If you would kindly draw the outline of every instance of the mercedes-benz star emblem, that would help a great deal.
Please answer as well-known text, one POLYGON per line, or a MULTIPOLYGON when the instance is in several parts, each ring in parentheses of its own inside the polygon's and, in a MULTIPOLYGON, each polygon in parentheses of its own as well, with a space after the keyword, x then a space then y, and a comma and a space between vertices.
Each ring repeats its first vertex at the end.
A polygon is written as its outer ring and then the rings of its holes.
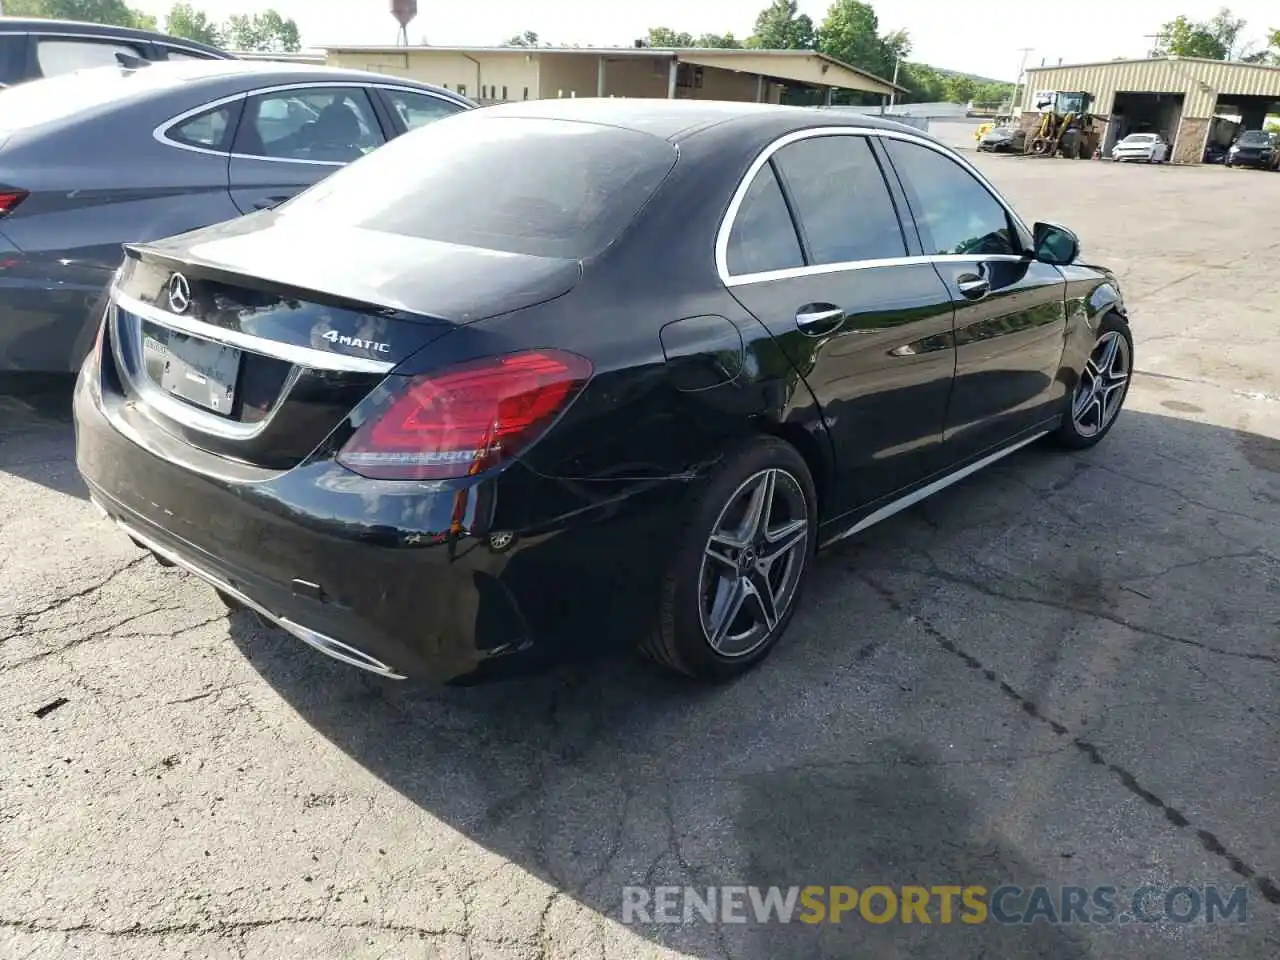
POLYGON ((170 309, 177 314, 184 314, 191 305, 191 292, 188 280, 180 273, 174 273, 171 278, 168 287, 168 297, 170 309))

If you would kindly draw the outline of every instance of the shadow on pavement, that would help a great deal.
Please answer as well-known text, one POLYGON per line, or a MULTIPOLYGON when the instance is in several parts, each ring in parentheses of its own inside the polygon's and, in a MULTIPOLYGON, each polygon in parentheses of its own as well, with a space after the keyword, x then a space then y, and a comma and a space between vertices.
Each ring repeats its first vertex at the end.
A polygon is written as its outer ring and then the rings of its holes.
POLYGON ((59 493, 83 499, 87 498, 87 492, 75 469, 74 432, 71 408, 71 395, 75 378, 69 375, 26 375, 0 374, 0 473, 9 474, 59 493))
MULTIPOLYGON (((231 615, 231 636, 261 676, 328 740, 429 814, 601 914, 619 917, 622 885, 793 884, 1061 884, 1073 880, 1046 856, 1030 859, 976 812, 977 796, 960 790, 939 759, 938 724, 972 724, 972 705, 904 700, 911 709, 929 709, 933 738, 878 738, 868 732, 875 705, 860 700, 877 683, 863 663, 872 649, 892 650, 909 639, 906 618, 881 618, 873 635, 855 618, 847 629, 818 631, 803 610, 786 642, 762 668, 728 686, 701 688, 625 655, 474 688, 423 690, 378 680, 324 659, 244 613, 231 615)), ((858 565, 894 552, 960 553, 976 519, 1002 531, 1048 521, 1080 536, 1059 536, 1042 569, 1023 573, 1057 581, 1061 570, 1090 569, 1105 582, 1114 572, 1116 537, 1141 551, 1167 541, 1166 516, 1129 507, 1133 497, 1185 496, 1173 484, 1223 504, 1240 523, 1275 523, 1280 496, 1280 440, 1147 413, 1126 412, 1112 437, 1095 450, 1073 456, 1036 445, 824 556, 814 573, 806 601, 857 594, 858 565), (1085 473, 1095 478, 1087 495, 1076 489, 1085 473)), ((641 926, 631 930, 661 945, 700 957, 957 956, 1086 958, 1085 931, 1063 927, 867 925, 641 926)), ((1103 954, 1163 957, 1161 939, 1119 939, 1103 954)), ((999 704, 980 686, 973 695, 977 704, 999 704)), ((1193 834, 1161 842, 1197 844, 1193 834)), ((1088 604, 1092 595, 1080 591, 1070 602, 1088 604)))

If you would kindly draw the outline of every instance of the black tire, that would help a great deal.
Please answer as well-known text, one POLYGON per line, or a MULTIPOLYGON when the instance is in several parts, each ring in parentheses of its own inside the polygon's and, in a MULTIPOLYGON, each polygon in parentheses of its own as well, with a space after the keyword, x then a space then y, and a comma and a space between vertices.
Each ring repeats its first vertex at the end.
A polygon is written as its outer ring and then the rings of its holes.
POLYGON ((735 450, 719 465, 702 494, 690 505, 688 519, 661 583, 656 622, 641 646, 643 652, 662 665, 700 680, 721 681, 738 676, 764 660, 785 632, 799 604, 813 558, 817 533, 817 498, 812 476, 804 459, 789 443, 764 435, 735 450), (759 644, 746 652, 727 656, 713 648, 703 622, 703 559, 713 533, 748 481, 767 469, 779 471, 778 481, 787 484, 790 492, 802 494, 808 529, 803 542, 795 548, 794 558, 801 565, 787 605, 759 644))
POLYGON ((228 611, 236 611, 244 609, 244 605, 238 600, 223 590, 215 588, 215 592, 218 598, 228 611))
POLYGON ((1086 449, 1099 443, 1110 431, 1120 416, 1132 378, 1134 366, 1134 352, 1133 339, 1127 321, 1116 312, 1108 312, 1099 324, 1094 348, 1091 348, 1090 359, 1094 357, 1094 352, 1108 335, 1115 334, 1121 338, 1127 351, 1127 367, 1126 376, 1115 403, 1115 409, 1100 430, 1091 433, 1072 415, 1078 392, 1085 381, 1083 374, 1066 398, 1061 424, 1052 436, 1056 443, 1068 449, 1086 449))

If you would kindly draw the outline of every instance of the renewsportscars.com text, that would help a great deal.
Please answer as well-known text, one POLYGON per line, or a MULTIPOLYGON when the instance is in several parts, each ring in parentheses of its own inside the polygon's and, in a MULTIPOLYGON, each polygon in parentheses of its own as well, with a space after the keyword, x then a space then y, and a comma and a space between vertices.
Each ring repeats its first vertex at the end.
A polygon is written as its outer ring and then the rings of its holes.
POLYGON ((987 924, 1090 924, 1246 922, 1248 896, 1246 887, 1222 888, 1215 886, 1141 886, 1128 891, 1112 886, 1001 886, 993 888, 978 885, 830 886, 813 885, 785 887, 727 886, 699 888, 672 886, 623 887, 622 920, 623 924, 752 923, 987 924))

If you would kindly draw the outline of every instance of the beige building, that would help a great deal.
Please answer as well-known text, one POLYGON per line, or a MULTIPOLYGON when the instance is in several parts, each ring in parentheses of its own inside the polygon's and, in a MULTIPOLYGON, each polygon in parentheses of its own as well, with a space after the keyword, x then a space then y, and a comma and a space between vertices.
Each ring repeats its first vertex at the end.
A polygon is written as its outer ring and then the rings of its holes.
POLYGON ((709 99, 757 102, 778 102, 785 87, 813 88, 829 94, 838 88, 887 96, 901 87, 825 55, 811 51, 725 50, 721 49, 496 47, 477 48, 406 46, 325 47, 328 65, 381 72, 446 87, 482 103, 564 97, 627 97, 709 99))
POLYGON ((1027 69, 1022 107, 1025 126, 1038 119, 1036 99, 1047 92, 1087 92, 1094 98, 1088 111, 1105 119, 1101 144, 1105 156, 1117 140, 1133 132, 1158 132, 1171 144, 1174 163, 1200 163, 1204 155, 1214 116, 1238 116, 1244 129, 1262 129, 1267 114, 1280 105, 1280 68, 1235 62, 1172 57, 1140 60, 1124 60, 1027 69))

